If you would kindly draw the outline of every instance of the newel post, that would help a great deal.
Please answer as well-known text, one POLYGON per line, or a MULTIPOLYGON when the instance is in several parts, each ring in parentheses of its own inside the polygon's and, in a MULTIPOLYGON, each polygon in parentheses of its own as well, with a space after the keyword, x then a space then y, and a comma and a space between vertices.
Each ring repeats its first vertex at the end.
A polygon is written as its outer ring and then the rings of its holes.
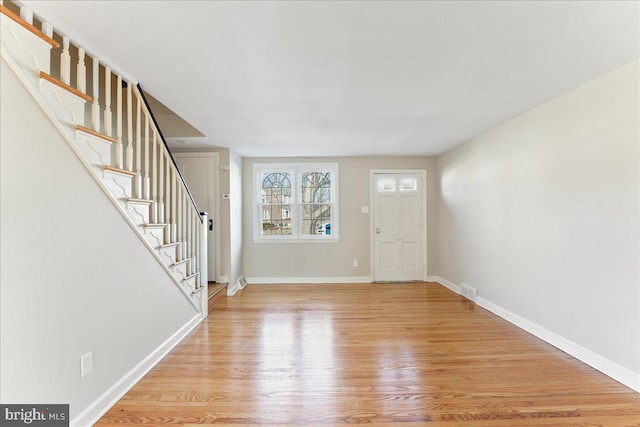
POLYGON ((200 269, 198 279, 200 286, 205 288, 201 291, 201 310, 203 317, 208 317, 208 259, 207 249, 208 223, 208 213, 204 212, 201 215, 202 220, 199 245, 200 247, 198 264, 200 269))

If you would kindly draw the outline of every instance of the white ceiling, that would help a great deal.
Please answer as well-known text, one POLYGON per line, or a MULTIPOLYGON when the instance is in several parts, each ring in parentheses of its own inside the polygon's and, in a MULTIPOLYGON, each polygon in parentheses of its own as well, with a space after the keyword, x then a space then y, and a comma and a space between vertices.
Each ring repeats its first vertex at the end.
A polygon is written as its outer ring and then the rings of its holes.
POLYGON ((639 2, 629 1, 508 2, 504 1, 435 2, 329 1, 325 2, 101 1, 22 1, 85 47, 100 54, 113 67, 141 83, 142 87, 207 136, 190 144, 228 147, 245 156, 436 155, 514 116, 539 105, 639 56, 639 2))

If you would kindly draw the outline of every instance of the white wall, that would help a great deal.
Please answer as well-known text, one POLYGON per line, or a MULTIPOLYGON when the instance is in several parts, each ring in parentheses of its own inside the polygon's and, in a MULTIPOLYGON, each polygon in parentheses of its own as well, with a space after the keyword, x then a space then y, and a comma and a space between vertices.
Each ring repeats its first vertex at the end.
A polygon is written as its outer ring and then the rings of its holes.
POLYGON ((428 252, 434 250, 429 236, 433 231, 434 224, 428 219, 435 215, 434 183, 435 163, 434 158, 424 157, 341 157, 339 158, 245 158, 243 170, 244 210, 244 271, 247 278, 351 278, 355 280, 371 278, 370 253, 370 229, 369 214, 361 214, 361 206, 369 206, 370 191, 369 187, 370 173, 372 169, 427 169, 428 252), (253 163, 276 163, 279 162, 339 162, 339 195, 340 239, 339 243, 255 243, 253 233, 253 163), (358 259, 359 267, 352 267, 352 259, 358 259))
POLYGON ((578 345, 637 375, 640 371, 639 188, 639 147, 638 64, 636 60, 475 138, 438 158, 439 189, 437 250, 433 260, 436 273, 454 283, 466 282, 478 288, 481 297, 578 345))
POLYGON ((242 177, 243 165, 242 158, 236 153, 230 150, 229 155, 229 170, 230 196, 229 203, 229 241, 230 263, 229 286, 228 290, 232 288, 243 273, 243 239, 242 202, 243 198, 242 177))
POLYGON ((85 169, 2 59, 1 82, 1 158, 0 285, 0 393, 3 403, 69 403, 72 418, 94 401, 172 335, 195 317, 197 313, 85 169), (80 379, 80 356, 91 350, 94 355, 94 372, 80 379))

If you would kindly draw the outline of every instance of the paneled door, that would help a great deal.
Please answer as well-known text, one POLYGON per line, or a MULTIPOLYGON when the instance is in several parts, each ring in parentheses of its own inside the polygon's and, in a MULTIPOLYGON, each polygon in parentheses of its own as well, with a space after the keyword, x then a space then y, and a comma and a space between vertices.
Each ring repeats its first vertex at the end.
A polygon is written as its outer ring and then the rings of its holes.
POLYGON ((419 172, 395 173, 375 173, 372 176, 373 215, 372 220, 373 234, 373 257, 374 281, 417 281, 424 280, 426 272, 425 241, 424 182, 424 174, 419 172))
POLYGON ((216 254, 216 202, 217 171, 218 153, 172 153, 175 159, 179 169, 193 197, 197 207, 200 212, 207 211, 210 222, 207 228, 209 230, 207 238, 208 242, 207 248, 208 252, 208 281, 217 281, 216 254))

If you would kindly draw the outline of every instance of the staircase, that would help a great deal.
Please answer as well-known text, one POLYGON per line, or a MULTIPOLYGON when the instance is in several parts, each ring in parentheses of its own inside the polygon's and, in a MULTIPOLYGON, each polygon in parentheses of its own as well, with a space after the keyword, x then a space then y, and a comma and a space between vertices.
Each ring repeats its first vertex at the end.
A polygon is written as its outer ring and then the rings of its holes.
POLYGON ((1 56, 39 105, 101 188, 106 194, 184 295, 203 316, 207 316, 206 227, 208 215, 199 213, 186 185, 177 168, 139 86, 124 77, 76 44, 41 18, 35 18, 29 9, 6 2, 0 5, 1 56))

